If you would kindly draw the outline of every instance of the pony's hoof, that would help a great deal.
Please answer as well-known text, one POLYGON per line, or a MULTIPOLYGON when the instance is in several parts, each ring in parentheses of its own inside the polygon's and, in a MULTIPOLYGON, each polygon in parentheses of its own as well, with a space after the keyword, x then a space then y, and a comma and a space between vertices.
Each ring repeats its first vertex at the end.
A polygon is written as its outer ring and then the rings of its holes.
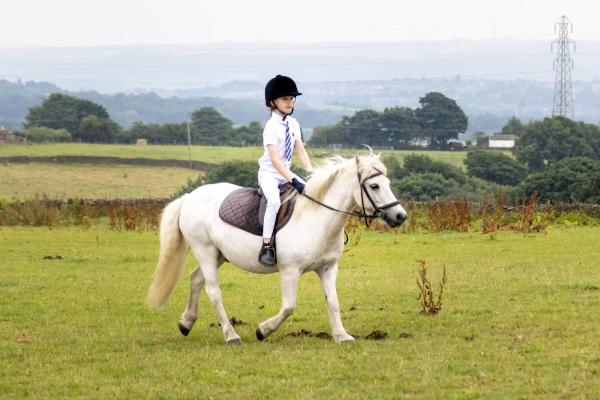
POLYGON ((239 338, 234 338, 236 339, 232 339, 226 342, 229 345, 241 345, 241 339, 239 338))
POLYGON ((263 341, 265 338, 265 337, 261 331, 259 327, 257 327, 256 332, 256 336, 259 341, 263 341))
POLYGON ((188 336, 190 332, 190 329, 186 328, 182 323, 179 323, 178 326, 180 331, 183 336, 188 336))
POLYGON ((346 339, 339 342, 339 344, 352 344, 356 341, 355 340, 354 338, 350 339, 346 339))

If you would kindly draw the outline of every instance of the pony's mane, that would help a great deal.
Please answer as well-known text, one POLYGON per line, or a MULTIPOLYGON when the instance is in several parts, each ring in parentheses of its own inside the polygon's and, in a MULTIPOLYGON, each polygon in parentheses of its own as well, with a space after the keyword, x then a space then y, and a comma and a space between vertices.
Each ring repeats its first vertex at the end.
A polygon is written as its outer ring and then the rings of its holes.
MULTIPOLYGON (((313 174, 306 184, 305 190, 305 194, 317 200, 323 200, 325 194, 336 178, 343 172, 351 168, 356 169, 358 160, 358 170, 362 180, 368 178, 376 169, 387 175, 387 169, 381 161, 379 155, 371 153, 367 156, 356 156, 358 158, 346 159, 338 155, 333 156, 327 159, 317 168, 315 168, 313 174)), ((301 197, 295 207, 295 211, 301 215, 302 211, 310 207, 319 207, 318 204, 308 199, 301 197)))

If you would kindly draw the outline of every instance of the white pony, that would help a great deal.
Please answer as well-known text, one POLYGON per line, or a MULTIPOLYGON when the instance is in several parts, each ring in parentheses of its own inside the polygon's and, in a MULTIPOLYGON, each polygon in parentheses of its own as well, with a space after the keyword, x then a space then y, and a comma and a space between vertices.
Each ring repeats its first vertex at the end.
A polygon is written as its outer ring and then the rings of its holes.
POLYGON ((227 224, 219 218, 219 208, 226 196, 240 187, 226 183, 204 185, 168 204, 163 211, 160 226, 160 253, 153 281, 146 300, 151 307, 164 306, 181 273, 190 246, 200 266, 191 273, 190 295, 187 307, 179 320, 179 329, 183 335, 188 335, 198 316, 198 300, 201 288, 206 285, 206 293, 218 316, 226 343, 237 344, 241 342, 224 309, 218 278, 218 267, 227 261, 247 271, 257 273, 280 273, 282 302, 278 314, 260 323, 256 330, 257 339, 262 340, 276 330, 295 311, 298 281, 302 273, 314 271, 318 274, 327 303, 332 329, 333 339, 338 343, 355 341, 342 325, 336 287, 338 261, 342 253, 344 241, 344 227, 349 215, 360 215, 366 220, 381 217, 391 226, 398 226, 406 219, 406 212, 392 193, 386 169, 377 154, 353 159, 333 158, 322 167, 318 168, 307 182, 304 195, 298 195, 292 219, 276 234, 277 250, 277 267, 264 267, 258 261, 258 252, 262 243, 262 238, 227 224))

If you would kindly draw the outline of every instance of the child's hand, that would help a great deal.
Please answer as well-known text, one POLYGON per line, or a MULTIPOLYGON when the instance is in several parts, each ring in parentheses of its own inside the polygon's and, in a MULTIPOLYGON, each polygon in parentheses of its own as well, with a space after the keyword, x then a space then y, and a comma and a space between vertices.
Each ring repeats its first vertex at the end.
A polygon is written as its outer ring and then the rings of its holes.
POLYGON ((302 182, 298 181, 296 178, 293 178, 291 182, 292 186, 300 193, 303 193, 305 186, 302 182))

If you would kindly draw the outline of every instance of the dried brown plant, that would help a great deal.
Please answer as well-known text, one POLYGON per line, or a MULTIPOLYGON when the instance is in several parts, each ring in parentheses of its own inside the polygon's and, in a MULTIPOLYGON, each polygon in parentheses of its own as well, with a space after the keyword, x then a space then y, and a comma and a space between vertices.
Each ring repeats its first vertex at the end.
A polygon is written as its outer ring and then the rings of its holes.
POLYGON ((416 260, 420 267, 418 273, 417 284, 419 288, 419 295, 418 299, 420 302, 422 309, 422 313, 430 315, 435 315, 441 311, 442 305, 442 297, 446 283, 446 270, 444 266, 442 278, 439 285, 439 291, 436 299, 434 299, 435 295, 430 281, 427 275, 426 260, 416 260))

